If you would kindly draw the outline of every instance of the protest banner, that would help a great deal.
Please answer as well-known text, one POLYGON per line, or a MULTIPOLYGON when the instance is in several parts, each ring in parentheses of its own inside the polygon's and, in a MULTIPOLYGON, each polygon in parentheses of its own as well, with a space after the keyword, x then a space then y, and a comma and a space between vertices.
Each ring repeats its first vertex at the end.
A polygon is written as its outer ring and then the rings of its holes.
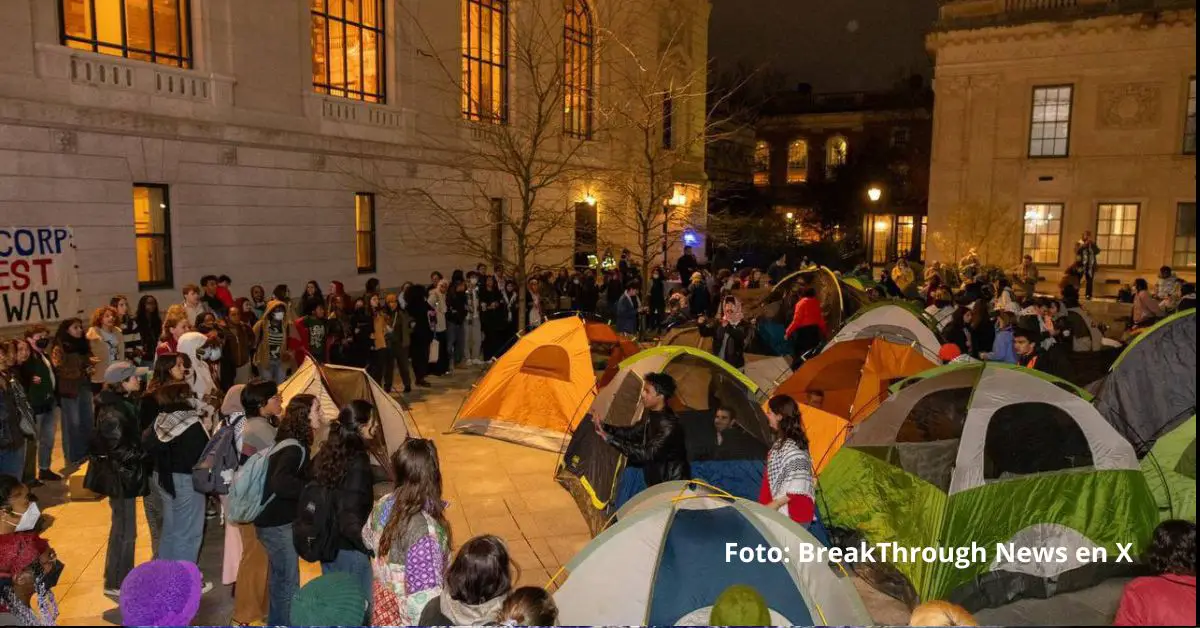
POLYGON ((53 322, 76 316, 78 312, 78 277, 71 229, 66 227, 36 227, 14 226, 0 228, 0 328, 53 322))

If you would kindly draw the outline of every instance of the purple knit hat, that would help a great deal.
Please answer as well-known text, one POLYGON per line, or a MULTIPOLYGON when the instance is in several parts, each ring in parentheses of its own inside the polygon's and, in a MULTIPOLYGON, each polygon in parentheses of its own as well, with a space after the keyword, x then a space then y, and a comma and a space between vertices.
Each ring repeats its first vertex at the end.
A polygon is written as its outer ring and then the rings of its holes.
POLYGON ((123 625, 128 626, 188 626, 197 613, 201 597, 202 574, 194 563, 183 561, 154 560, 139 565, 130 572, 121 585, 119 600, 123 625))

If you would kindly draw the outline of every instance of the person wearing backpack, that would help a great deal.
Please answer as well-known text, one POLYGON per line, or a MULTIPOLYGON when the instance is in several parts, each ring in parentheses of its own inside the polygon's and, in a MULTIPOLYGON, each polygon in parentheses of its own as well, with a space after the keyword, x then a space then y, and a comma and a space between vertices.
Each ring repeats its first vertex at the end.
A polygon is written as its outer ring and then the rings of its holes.
POLYGON ((245 424, 245 414, 241 400, 244 385, 234 384, 226 393, 220 409, 221 426, 210 440, 204 456, 193 470, 193 481, 198 489, 203 485, 209 487, 220 500, 225 531, 223 553, 222 585, 235 585, 242 553, 242 542, 238 526, 228 515, 227 493, 240 462, 241 445, 240 440, 245 424))
MULTIPOLYGON (((142 436, 142 446, 152 458, 156 488, 162 496, 163 508, 163 522, 157 559, 197 562, 202 540, 205 515, 205 496, 194 489, 192 471, 208 443, 209 435, 202 422, 199 406, 190 385, 185 382, 172 382, 158 388, 154 396, 161 409, 154 423, 142 436)), ((211 589, 213 583, 205 582, 204 593, 211 589)))
POLYGON ((277 626, 288 624, 292 599, 299 587, 299 566, 292 528, 297 516, 300 495, 309 477, 309 453, 313 438, 313 421, 317 415, 317 398, 311 394, 298 394, 290 400, 277 430, 276 443, 267 456, 265 483, 262 488, 262 510, 254 520, 258 538, 267 552, 268 562, 268 587, 269 608, 267 624, 277 626))
POLYGON ((137 530, 136 517, 136 498, 147 496, 149 487, 145 461, 146 455, 141 446, 137 406, 134 396, 141 387, 141 379, 148 369, 138 369, 128 360, 110 363, 104 374, 104 387, 99 395, 95 426, 89 453, 90 461, 83 485, 89 490, 109 498, 112 515, 105 565, 103 587, 105 595, 115 598, 125 577, 133 568, 137 530))
POLYGON ((365 591, 370 591, 373 577, 370 560, 374 553, 365 546, 362 537, 362 529, 373 507, 373 479, 365 432, 369 427, 374 407, 366 401, 354 400, 340 411, 337 419, 331 423, 329 435, 313 461, 313 477, 301 497, 298 518, 294 531, 297 550, 304 559, 321 563, 322 573, 345 572, 357 579, 365 591))
MULTIPOLYGON (((235 522, 241 542, 241 551, 237 571, 237 586, 234 593, 233 623, 243 625, 262 624, 266 619, 270 608, 267 595, 268 561, 266 550, 258 538, 253 522, 235 522)), ((240 401, 245 418, 240 435, 236 440, 241 454, 240 464, 259 451, 269 451, 275 444, 276 422, 283 409, 277 386, 272 380, 257 379, 250 382, 241 392, 240 401)), ((232 520, 227 511, 227 519, 232 520)))

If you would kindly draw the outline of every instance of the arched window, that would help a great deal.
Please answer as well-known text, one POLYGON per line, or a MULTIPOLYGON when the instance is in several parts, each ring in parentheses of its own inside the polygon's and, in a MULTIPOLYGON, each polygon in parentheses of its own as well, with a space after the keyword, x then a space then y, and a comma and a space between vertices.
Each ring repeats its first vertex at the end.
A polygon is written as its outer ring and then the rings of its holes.
POLYGON ((827 143, 826 168, 827 177, 835 174, 836 168, 846 163, 848 152, 848 143, 845 137, 840 136, 836 136, 829 139, 827 143))
POLYGON ((463 0, 462 33, 463 65, 463 115, 467 120, 495 123, 506 123, 508 116, 508 74, 509 62, 508 39, 508 0, 463 0))
POLYGON ((564 131, 568 136, 580 139, 592 139, 594 68, 593 51, 594 29, 591 11, 586 0, 565 0, 564 45, 564 131))
POLYGON ((806 182, 808 175, 808 145, 806 139, 795 139, 789 145, 788 151, 787 180, 789 184, 806 182))
POLYGON ((759 140, 755 146, 753 165, 753 181, 756 186, 767 186, 770 182, 769 172, 770 168, 770 146, 768 142, 759 140))
POLYGON ((384 102, 384 45, 384 0, 311 0, 311 8, 313 88, 315 92, 346 98, 374 102, 384 102))

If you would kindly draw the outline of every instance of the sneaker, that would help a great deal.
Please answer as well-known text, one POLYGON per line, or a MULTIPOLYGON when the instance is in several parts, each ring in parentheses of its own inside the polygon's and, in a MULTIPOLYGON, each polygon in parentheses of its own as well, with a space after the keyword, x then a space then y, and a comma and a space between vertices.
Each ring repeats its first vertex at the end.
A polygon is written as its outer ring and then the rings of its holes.
POLYGON ((206 594, 212 590, 214 586, 212 581, 204 581, 201 590, 201 595, 206 594))
POLYGON ((46 482, 60 482, 63 478, 58 474, 48 469, 43 469, 39 471, 37 479, 46 482))
POLYGON ((103 594, 107 597, 115 599, 119 599, 120 595, 120 589, 106 588, 103 590, 103 594))
POLYGON ((35 478, 22 482, 29 488, 38 488, 44 486, 43 482, 35 478))

